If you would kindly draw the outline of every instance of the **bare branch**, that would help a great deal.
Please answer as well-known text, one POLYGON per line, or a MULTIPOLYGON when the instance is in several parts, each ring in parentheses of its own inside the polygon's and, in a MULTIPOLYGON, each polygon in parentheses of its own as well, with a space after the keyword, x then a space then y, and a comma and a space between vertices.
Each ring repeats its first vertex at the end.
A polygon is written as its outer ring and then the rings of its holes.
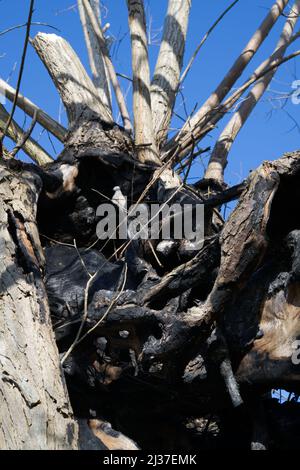
POLYGON ((114 89, 115 94, 116 98, 120 111, 125 129, 130 132, 132 129, 132 127, 129 115, 124 97, 120 87, 116 73, 108 52, 105 40, 101 28, 92 8, 88 0, 82 0, 85 9, 90 22, 93 28, 98 41, 99 46, 103 55, 109 76, 114 89))
POLYGON ((134 119, 135 141, 139 160, 143 162, 152 162, 160 164, 153 131, 151 107, 150 86, 150 73, 148 55, 147 39, 145 17, 144 6, 142 0, 127 0, 129 19, 129 24, 131 36, 132 60, 133 86, 133 109, 134 119))
MULTIPOLYGON (((46 129, 56 136, 59 140, 63 142, 67 132, 67 130, 47 114, 40 108, 28 99, 19 93, 16 102, 18 107, 20 108, 30 116, 33 117, 36 111, 37 115, 37 122, 46 129)), ((16 90, 4 81, 5 80, 0 79, 0 89, 10 101, 14 101, 16 94, 16 90)))
MULTIPOLYGON (((243 101, 236 112, 232 117, 219 137, 211 156, 209 162, 205 175, 205 178, 215 179, 222 182, 224 178, 224 170, 226 166, 228 154, 234 141, 242 127, 268 87, 276 71, 276 67, 257 82, 243 101)), ((271 57, 258 67, 258 68, 253 74, 257 76, 275 60, 282 58, 293 37, 293 32, 300 14, 300 0, 297 0, 294 5, 282 31, 280 38, 271 57)))
MULTIPOLYGON (((201 127, 195 127, 187 137, 182 139, 182 141, 164 154, 163 159, 171 161, 174 167, 179 162, 194 148, 195 144, 205 137, 212 129, 214 129, 218 121, 222 119, 227 112, 234 106, 245 91, 252 85, 270 72, 277 69, 278 67, 287 62, 300 55, 300 50, 298 50, 293 53, 285 57, 273 60, 267 68, 262 68, 262 64, 258 69, 261 70, 258 75, 254 74, 240 87, 221 104, 215 109, 207 113, 201 127)), ((269 58, 263 62, 264 65, 269 62, 269 58)), ((292 43, 297 35, 294 35, 291 41, 292 43)))
POLYGON ((163 35, 159 53, 151 86, 151 96, 153 123, 154 134, 156 135, 157 145, 159 147, 164 144, 166 139, 178 88, 184 53, 190 8, 191 8, 191 0, 169 0, 167 13, 165 21, 163 35))
MULTIPOLYGON (((93 82, 99 94, 101 100, 108 109, 110 113, 112 109, 111 104, 111 97, 108 74, 102 52, 94 29, 83 5, 82 0, 77 0, 79 13, 85 39, 85 41, 88 53, 93 82)), ((99 0, 91 0, 90 3, 95 16, 100 25, 100 7, 99 0)))
MULTIPOLYGON (((288 0, 277 0, 273 5, 269 12, 259 27, 255 32, 246 46, 236 60, 226 75, 213 93, 209 97, 194 116, 183 127, 181 132, 172 138, 167 147, 169 148, 178 146, 179 140, 184 141, 191 140, 191 133, 201 128, 205 119, 210 111, 218 107, 240 76, 263 42, 273 27, 288 3, 288 0)), ((181 146, 187 149, 186 143, 181 146)), ((188 149, 186 153, 184 156, 188 153, 188 149)))
MULTIPOLYGON (((29 137, 24 143, 22 147, 24 151, 28 154, 31 159, 40 165, 44 165, 54 160, 51 157, 36 141, 29 137)), ((11 138, 14 142, 18 143, 23 141, 24 137, 24 132, 13 119, 7 131, 7 136, 11 138)), ((0 130, 3 131, 6 127, 6 123, 8 122, 9 114, 0 103, 0 130)))
POLYGON ((71 127, 83 113, 89 113, 94 112, 100 116, 102 120, 112 123, 112 116, 108 113, 107 108, 103 105, 95 88, 91 80, 87 74, 80 60, 68 42, 61 37, 53 34, 38 33, 32 41, 33 46, 46 67, 55 85, 59 92, 67 112, 70 125, 71 127))

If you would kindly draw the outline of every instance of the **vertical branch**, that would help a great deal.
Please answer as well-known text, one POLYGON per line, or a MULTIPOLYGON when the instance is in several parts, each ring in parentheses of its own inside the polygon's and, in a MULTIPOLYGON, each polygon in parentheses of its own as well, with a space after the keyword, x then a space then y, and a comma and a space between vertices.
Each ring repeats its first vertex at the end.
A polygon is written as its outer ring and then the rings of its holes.
POLYGON ((169 0, 167 13, 164 25, 163 35, 159 53, 151 86, 151 98, 153 122, 154 134, 156 135, 157 145, 159 146, 164 143, 166 139, 179 84, 185 46, 189 15, 191 4, 191 0, 169 0))
POLYGON ((139 160, 143 162, 154 162, 160 164, 155 141, 153 129, 151 108, 150 85, 150 74, 148 57, 147 38, 144 6, 142 0, 127 0, 129 19, 129 24, 131 37, 132 59, 133 87, 133 109, 134 119, 135 141, 138 153, 139 160))
MULTIPOLYGON (((82 26, 89 59, 93 82, 102 102, 108 109, 111 113, 111 96, 109 83, 109 79, 104 59, 96 34, 89 18, 86 13, 82 0, 77 0, 79 13, 82 26)), ((100 26, 100 7, 99 0, 90 0, 91 7, 100 26)))
MULTIPOLYGON (((242 127, 245 123, 253 110, 267 89, 277 69, 274 68, 257 82, 232 117, 219 137, 213 151, 205 174, 205 178, 211 178, 222 182, 224 178, 224 170, 226 166, 228 154, 234 141, 242 127)), ((273 61, 283 58, 286 50, 293 36, 293 32, 300 14, 300 0, 297 0, 292 8, 284 26, 279 40, 272 55, 255 70, 254 75, 258 76, 262 71, 269 67, 273 61)))
POLYGON ((187 122, 186 122, 181 130, 170 142, 168 146, 169 148, 180 143, 181 147, 186 150, 181 151, 183 157, 189 152, 193 141, 197 138, 196 134, 203 124, 209 113, 220 104, 236 82, 267 36, 282 13, 289 0, 277 0, 273 5, 263 21, 253 35, 226 75, 213 93, 209 97, 193 117, 187 122))
POLYGON ((103 56, 111 82, 113 86, 116 98, 120 111, 125 129, 130 132, 132 128, 129 115, 124 97, 120 87, 116 73, 108 52, 106 44, 100 25, 90 4, 88 0, 82 0, 83 5, 85 9, 87 16, 91 24, 97 38, 99 46, 103 56))

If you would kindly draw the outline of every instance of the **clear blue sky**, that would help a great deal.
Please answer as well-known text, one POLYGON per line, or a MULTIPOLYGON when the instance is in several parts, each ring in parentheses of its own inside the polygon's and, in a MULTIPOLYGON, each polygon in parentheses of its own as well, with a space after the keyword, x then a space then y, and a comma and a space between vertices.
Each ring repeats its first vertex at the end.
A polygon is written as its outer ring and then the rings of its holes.
MULTIPOLYGON (((185 83, 183 93, 188 114, 194 109, 196 103, 201 104, 213 90, 244 46, 272 4, 273 0, 241 0, 212 34, 197 58, 185 83)), ((270 103, 269 98, 275 94, 269 92, 257 107, 236 141, 231 151, 229 164, 226 171, 226 179, 229 184, 236 184, 262 161, 279 157, 283 152, 299 149, 299 130, 294 128, 294 123, 285 111, 278 109, 270 113, 274 106, 279 107, 279 100, 270 103)), ((88 67, 87 55, 75 0, 36 0, 33 21, 45 22, 59 29, 61 35, 69 41, 80 57, 83 63, 88 67)), ((25 69, 20 91, 58 120, 60 104, 59 97, 44 67, 30 45, 27 56, 25 69)), ((120 41, 115 43, 112 49, 112 55, 117 71, 130 75, 131 62, 128 30, 126 0, 103 0, 104 10, 103 21, 111 24, 108 34, 120 41)), ((223 0, 193 0, 185 57, 185 64, 203 35, 217 17, 231 2, 223 0)), ((1 77, 12 85, 16 85, 25 31, 24 27, 0 37, 0 53, 1 77)), ((152 71, 158 51, 159 34, 162 27, 167 4, 167 0, 145 0, 148 21, 151 17, 151 34, 154 44, 150 45, 150 57, 152 71)), ((29 0, 1 0, 1 31, 11 26, 26 22, 29 0)), ((282 66, 271 86, 272 91, 290 93, 291 83, 298 77, 299 58, 282 66)), ((285 19, 282 17, 242 77, 242 82, 254 69, 273 49, 285 19)), ((54 151, 46 133, 40 134, 41 130, 37 125, 33 136, 54 156, 54 151)), ((200 144, 202 146, 213 145, 218 134, 227 121, 223 120, 218 128, 200 144)), ((300 106, 293 105, 289 99, 285 109, 300 124, 300 106)), ((200 178, 203 173, 203 165, 199 160, 194 166, 191 174, 191 178, 200 178)), ((185 118, 185 111, 179 98, 176 107, 176 112, 185 118)), ((48 27, 33 26, 31 36, 39 31, 52 32, 48 27)), ((17 111, 16 116, 19 123, 23 125, 25 116, 23 112, 17 111)), ((54 147, 58 153, 62 146, 53 138, 54 147)), ((121 84, 125 92, 128 86, 128 81, 122 79, 121 84)), ((297 42, 288 50, 291 52, 299 48, 297 42)), ((172 125, 178 126, 180 122, 176 119, 172 125)), ((65 113, 60 117, 65 124, 65 113)), ((129 104, 131 100, 129 91, 129 104)))

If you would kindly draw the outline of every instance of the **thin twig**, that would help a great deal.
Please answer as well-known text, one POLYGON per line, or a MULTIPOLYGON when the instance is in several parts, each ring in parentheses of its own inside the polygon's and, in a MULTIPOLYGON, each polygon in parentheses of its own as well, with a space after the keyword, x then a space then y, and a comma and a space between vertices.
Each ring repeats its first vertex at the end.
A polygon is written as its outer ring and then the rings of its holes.
POLYGON ((179 83, 179 85, 181 85, 185 79, 189 71, 190 70, 195 59, 200 50, 212 32, 217 26, 223 18, 235 5, 239 0, 235 0, 231 5, 228 6, 218 18, 208 30, 196 48, 190 60, 181 76, 179 83))
POLYGON ((109 306, 103 315, 96 324, 85 333, 79 340, 77 344, 81 343, 87 336, 91 333, 103 322, 110 312, 113 307, 116 303, 124 291, 126 282, 127 280, 127 274, 128 268, 126 262, 124 265, 124 278, 121 289, 117 296, 113 298, 109 306))
POLYGON ((98 273, 98 271, 97 271, 91 276, 90 276, 87 282, 84 294, 84 312, 82 320, 76 335, 75 339, 67 351, 64 355, 61 361, 61 365, 62 365, 78 343, 80 336, 87 318, 88 312, 88 299, 89 291, 91 284, 95 278, 98 273))
POLYGON ((28 129, 24 134, 23 136, 14 148, 10 153, 11 157, 15 157, 19 150, 24 146, 26 142, 29 138, 30 137, 33 130, 37 121, 37 110, 35 110, 34 113, 34 115, 29 128, 28 129))
POLYGON ((74 247, 77 253, 79 259, 81 263, 89 278, 93 277, 92 276, 92 275, 88 270, 79 251, 77 246, 76 239, 73 239, 73 241, 74 247))
POLYGON ((5 128, 0 140, 2 143, 12 121, 13 117, 17 104, 18 96, 23 73, 26 55, 29 39, 31 24, 32 15, 33 15, 34 0, 30 0, 30 5, 27 24, 26 31, 25 39, 22 56, 19 74, 16 89, 16 93, 13 104, 11 112, 5 128))
MULTIPOLYGON (((24 27, 28 25, 27 21, 26 23, 20 24, 6 29, 0 32, 0 36, 2 36, 10 32, 20 28, 24 27)), ((47 23, 41 22, 31 22, 31 26, 41 26, 48 27, 59 32, 61 31, 57 28, 47 23)))

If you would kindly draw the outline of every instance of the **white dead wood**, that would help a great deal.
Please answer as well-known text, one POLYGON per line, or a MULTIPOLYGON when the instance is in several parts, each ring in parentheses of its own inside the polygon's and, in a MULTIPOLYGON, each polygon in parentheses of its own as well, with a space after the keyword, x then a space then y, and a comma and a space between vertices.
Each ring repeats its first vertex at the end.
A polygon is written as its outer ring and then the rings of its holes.
MULTIPOLYGON (((67 130, 61 125, 52 118, 40 108, 28 99, 19 93, 17 100, 17 106, 30 116, 33 117, 36 112, 36 121, 43 127, 50 132, 61 141, 63 141, 66 135, 67 130)), ((0 90, 12 103, 16 94, 15 89, 8 84, 4 80, 0 79, 0 90)))
MULTIPOLYGON (((93 82, 103 104, 107 107, 109 112, 112 113, 110 87, 109 82, 109 78, 103 55, 95 31, 84 7, 82 0, 77 0, 78 8, 86 45, 87 49, 92 77, 93 82)), ((99 0, 90 0, 91 7, 100 26, 101 26, 100 19, 100 4, 99 0)))
POLYGON ((77 55, 68 42, 63 38, 53 34, 38 33, 33 39, 32 44, 41 59, 46 67, 60 95, 66 109, 70 126, 85 115, 87 117, 94 113, 100 116, 102 120, 112 124, 112 117, 100 99, 97 91, 77 55))
MULTIPOLYGON (((267 89, 276 72, 276 68, 268 73, 257 82, 255 84, 249 93, 245 98, 226 126, 218 139, 211 155, 207 169, 205 173, 205 178, 211 178, 222 182, 224 178, 224 170, 226 166, 228 154, 239 132, 255 107, 267 89)), ((284 25, 280 38, 273 53, 268 60, 265 61, 255 70, 254 75, 258 75, 274 61, 283 57, 287 48, 290 44, 297 21, 300 14, 300 0, 297 0, 291 10, 287 20, 284 25)))
POLYGON ((169 0, 167 14, 165 20, 162 40, 158 57, 151 85, 151 99, 153 122, 153 127, 158 147, 165 142, 167 136, 180 80, 180 76, 184 54, 189 15, 191 6, 191 0, 169 0))
POLYGON ((206 121, 210 112, 216 108, 220 104, 236 82, 259 48, 273 27, 288 3, 288 0, 277 0, 272 7, 264 19, 232 66, 216 89, 205 102, 190 120, 186 122, 179 133, 173 137, 167 145, 168 150, 180 146, 180 157, 183 158, 188 154, 192 147, 198 140, 198 134, 201 134, 201 128, 206 121))
MULTIPOLYGON (((27 155, 34 161, 40 165, 45 165, 53 160, 49 154, 32 138, 30 137, 22 144, 22 148, 27 155)), ((16 122, 13 119, 7 131, 7 136, 11 139, 18 144, 24 139, 24 132, 16 122)), ((0 130, 3 132, 6 127, 6 123, 8 122, 9 114, 4 107, 0 103, 0 130)))
POLYGON ((135 142, 139 160, 142 162, 152 162, 160 164, 154 135, 152 119, 150 88, 150 73, 148 56, 147 37, 145 15, 143 2, 140 0, 127 0, 129 19, 129 23, 131 39, 132 59, 133 87, 133 110, 134 120, 135 142))
POLYGON ((132 129, 132 127, 129 115, 124 97, 121 89, 119 83, 114 67, 110 58, 105 39, 99 23, 91 6, 88 0, 82 0, 83 5, 85 9, 87 15, 97 38, 99 46, 101 50, 103 58, 104 58, 108 74, 112 84, 116 98, 120 111, 125 129, 130 132, 132 129))

